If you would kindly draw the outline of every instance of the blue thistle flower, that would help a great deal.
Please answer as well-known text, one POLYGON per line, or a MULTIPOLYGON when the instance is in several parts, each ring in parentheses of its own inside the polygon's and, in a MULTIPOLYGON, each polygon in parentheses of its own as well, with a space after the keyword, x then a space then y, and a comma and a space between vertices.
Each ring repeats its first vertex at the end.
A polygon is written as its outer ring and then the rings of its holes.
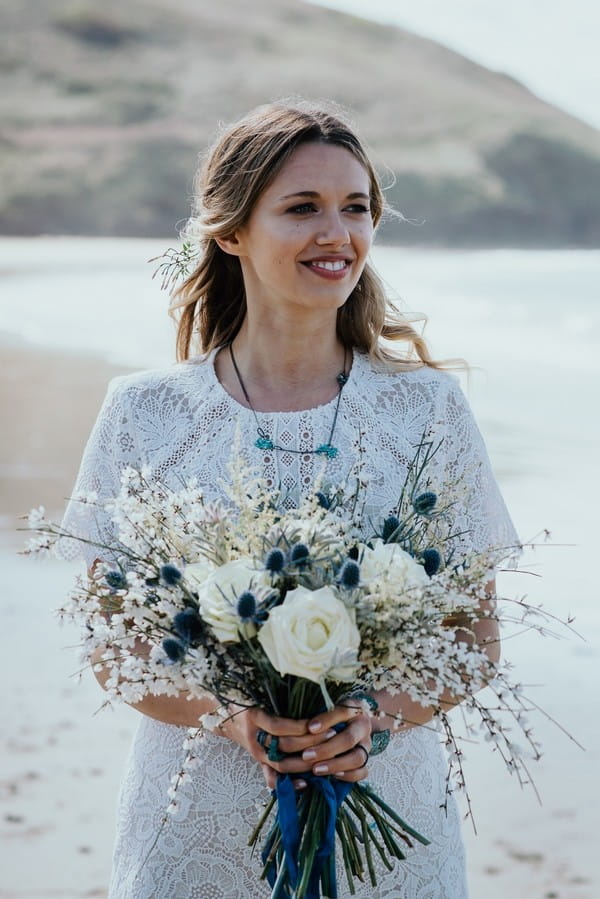
POLYGON ((168 637, 162 640, 162 646, 169 660, 173 663, 181 662, 184 658, 186 653, 186 646, 177 638, 168 637))
POLYGON ((172 564, 164 564, 160 569, 160 579, 168 586, 175 586, 182 577, 180 570, 172 564))
POLYGON ((360 553, 358 545, 353 545, 348 551, 348 557, 354 561, 358 561, 360 553))
POLYGON ((112 592, 116 592, 118 590, 127 588, 127 582, 125 577, 119 570, 110 570, 105 575, 105 580, 112 592))
POLYGON ((253 593, 249 591, 244 591, 239 597, 237 601, 237 612, 242 621, 251 621, 254 617, 256 613, 256 599, 253 593))
POLYGON ((430 578, 437 573, 441 564, 441 556, 438 550, 434 548, 428 548, 423 551, 422 558, 425 571, 430 578))
POLYGON ((202 638, 204 627, 203 623, 197 611, 193 607, 188 607, 174 615, 172 629, 183 642, 192 645, 198 644, 202 638))
POLYGON ((360 568, 356 561, 348 558, 343 564, 338 575, 338 582, 343 588, 350 589, 356 588, 359 584, 360 580, 360 568))
POLYGON ((307 563, 310 555, 309 547, 302 543, 297 543, 292 548, 290 554, 290 561, 297 566, 301 566, 307 563))
POLYGON ((283 570, 285 563, 285 557, 283 551, 277 547, 275 547, 268 552, 264 562, 265 568, 272 573, 278 573, 283 570))
POLYGON ((427 491, 420 494, 413 499, 413 507, 416 513, 422 515, 429 515, 433 510, 437 501, 437 495, 431 491, 427 491))
POLYGON ((317 491, 315 495, 320 506, 325 509, 329 510, 331 506, 331 500, 325 493, 321 491, 317 491))
POLYGON ((392 536, 398 529, 401 523, 399 519, 395 515, 391 515, 386 518, 383 524, 382 533, 382 537, 384 542, 388 542, 392 536))

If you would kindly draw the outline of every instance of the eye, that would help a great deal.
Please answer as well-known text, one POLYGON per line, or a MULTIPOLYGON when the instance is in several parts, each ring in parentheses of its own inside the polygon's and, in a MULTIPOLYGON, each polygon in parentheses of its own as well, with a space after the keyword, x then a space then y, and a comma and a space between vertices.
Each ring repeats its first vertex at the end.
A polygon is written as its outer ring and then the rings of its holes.
POLYGON ((290 213, 299 214, 301 215, 316 211, 316 207, 314 203, 308 202, 299 204, 289 208, 287 211, 290 213))
POLYGON ((346 207, 346 211, 353 213, 357 213, 361 214, 370 213, 370 208, 365 205, 361 203, 356 203, 346 207))

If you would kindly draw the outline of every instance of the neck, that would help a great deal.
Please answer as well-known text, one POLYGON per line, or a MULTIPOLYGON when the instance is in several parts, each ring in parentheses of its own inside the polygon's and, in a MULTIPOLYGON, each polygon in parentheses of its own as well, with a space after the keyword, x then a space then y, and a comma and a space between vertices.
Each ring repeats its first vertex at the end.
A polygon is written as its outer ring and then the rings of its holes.
POLYGON ((289 411, 311 407, 328 402, 336 396, 340 389, 337 377, 344 369, 347 375, 351 364, 351 356, 338 339, 334 329, 327 332, 313 326, 303 333, 261 328, 256 330, 246 321, 232 344, 235 359, 241 378, 241 384, 229 353, 220 353, 215 364, 219 378, 229 393, 246 405, 250 404, 256 411, 289 411), (248 396, 244 395, 243 384, 248 396))
POLYGON ((344 368, 344 348, 338 338, 334 328, 323 328, 314 324, 306 329, 254 328, 246 321, 233 342, 235 354, 241 369, 251 383, 259 387, 266 387, 277 382, 283 389, 301 384, 307 387, 321 383, 333 377, 344 368))

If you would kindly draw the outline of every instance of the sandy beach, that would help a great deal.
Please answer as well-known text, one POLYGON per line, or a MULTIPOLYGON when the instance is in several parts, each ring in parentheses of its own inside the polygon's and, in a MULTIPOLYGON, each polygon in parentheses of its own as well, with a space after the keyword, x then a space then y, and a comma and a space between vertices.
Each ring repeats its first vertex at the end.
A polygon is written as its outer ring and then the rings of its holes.
MULTIPOLYGON (((1 747, 0 898, 105 897, 110 861, 115 801, 121 771, 138 714, 129 708, 96 712, 104 699, 88 671, 77 677, 76 633, 59 627, 51 612, 62 601, 77 568, 61 562, 35 562, 15 555, 23 537, 15 532, 17 516, 42 502, 56 519, 71 487, 83 446, 110 377, 122 371, 97 359, 61 353, 6 339, 0 344, 4 374, 0 405, 3 433, 0 475, 2 506, 0 556, 5 577, 0 602, 4 647, 1 660, 4 689, 1 747)), ((587 567, 595 525, 595 504, 580 501, 586 488, 586 465, 591 466, 597 445, 595 436, 579 445, 578 465, 567 465, 568 446, 524 477, 506 478, 505 498, 524 533, 545 525, 554 530, 555 542, 569 546, 540 548, 532 562, 543 569, 543 586, 534 577, 518 583, 505 576, 505 591, 540 597, 555 614, 575 613, 588 642, 515 639, 508 647, 523 681, 533 686, 534 697, 587 747, 584 753, 552 725, 533 720, 546 752, 534 775, 544 803, 540 808, 532 792, 521 792, 486 747, 467 746, 468 775, 480 835, 474 836, 469 822, 465 825, 472 899, 498 899, 507 895, 537 899, 590 899, 600 894, 596 862, 598 821, 597 680, 600 620, 587 567), (551 489, 562 476, 561 490, 551 489)))

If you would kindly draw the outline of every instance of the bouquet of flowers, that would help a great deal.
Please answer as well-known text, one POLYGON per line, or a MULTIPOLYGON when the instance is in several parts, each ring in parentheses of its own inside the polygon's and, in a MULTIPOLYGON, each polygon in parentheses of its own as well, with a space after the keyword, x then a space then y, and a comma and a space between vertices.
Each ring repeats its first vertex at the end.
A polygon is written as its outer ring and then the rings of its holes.
MULTIPOLYGON (((366 536, 357 498, 360 489, 329 491, 321 485, 297 508, 288 508, 284 497, 272 494, 238 457, 222 502, 207 502, 194 481, 171 490, 142 471, 124 470, 120 493, 107 504, 117 537, 113 546, 96 545, 102 562, 76 584, 61 613, 81 623, 84 636, 83 656, 87 661, 102 646, 102 664, 111 672, 105 687, 113 697, 134 703, 148 694, 216 696, 222 716, 252 706, 285 717, 308 718, 345 701, 377 691, 402 692, 423 706, 438 708, 445 692, 464 697, 464 705, 477 714, 483 730, 513 771, 526 771, 502 714, 507 711, 537 755, 538 749, 526 724, 520 688, 474 639, 473 625, 485 615, 500 616, 501 598, 492 604, 485 588, 495 562, 494 552, 457 560, 452 554, 452 497, 435 494, 426 474, 436 447, 424 441, 416 453, 396 509, 366 536), (494 692, 494 707, 486 707, 475 694, 488 683, 494 692)), ((306 791, 295 793, 290 775, 279 775, 277 787, 249 842, 254 847, 267 827, 261 858, 275 897, 336 897, 336 835, 351 894, 355 878, 376 883, 375 857, 389 868, 417 841, 426 844, 427 837, 418 833, 368 785, 308 774, 306 791)), ((40 534, 27 551, 48 551, 57 540, 73 537, 36 510, 29 523, 40 534)), ((460 756, 448 717, 438 711, 458 776, 462 780, 460 756)), ((513 621, 539 612, 517 600, 513 621)), ((273 761, 280 758, 276 739, 268 747, 273 761)), ((78 501, 99 504, 93 495, 78 501)))

